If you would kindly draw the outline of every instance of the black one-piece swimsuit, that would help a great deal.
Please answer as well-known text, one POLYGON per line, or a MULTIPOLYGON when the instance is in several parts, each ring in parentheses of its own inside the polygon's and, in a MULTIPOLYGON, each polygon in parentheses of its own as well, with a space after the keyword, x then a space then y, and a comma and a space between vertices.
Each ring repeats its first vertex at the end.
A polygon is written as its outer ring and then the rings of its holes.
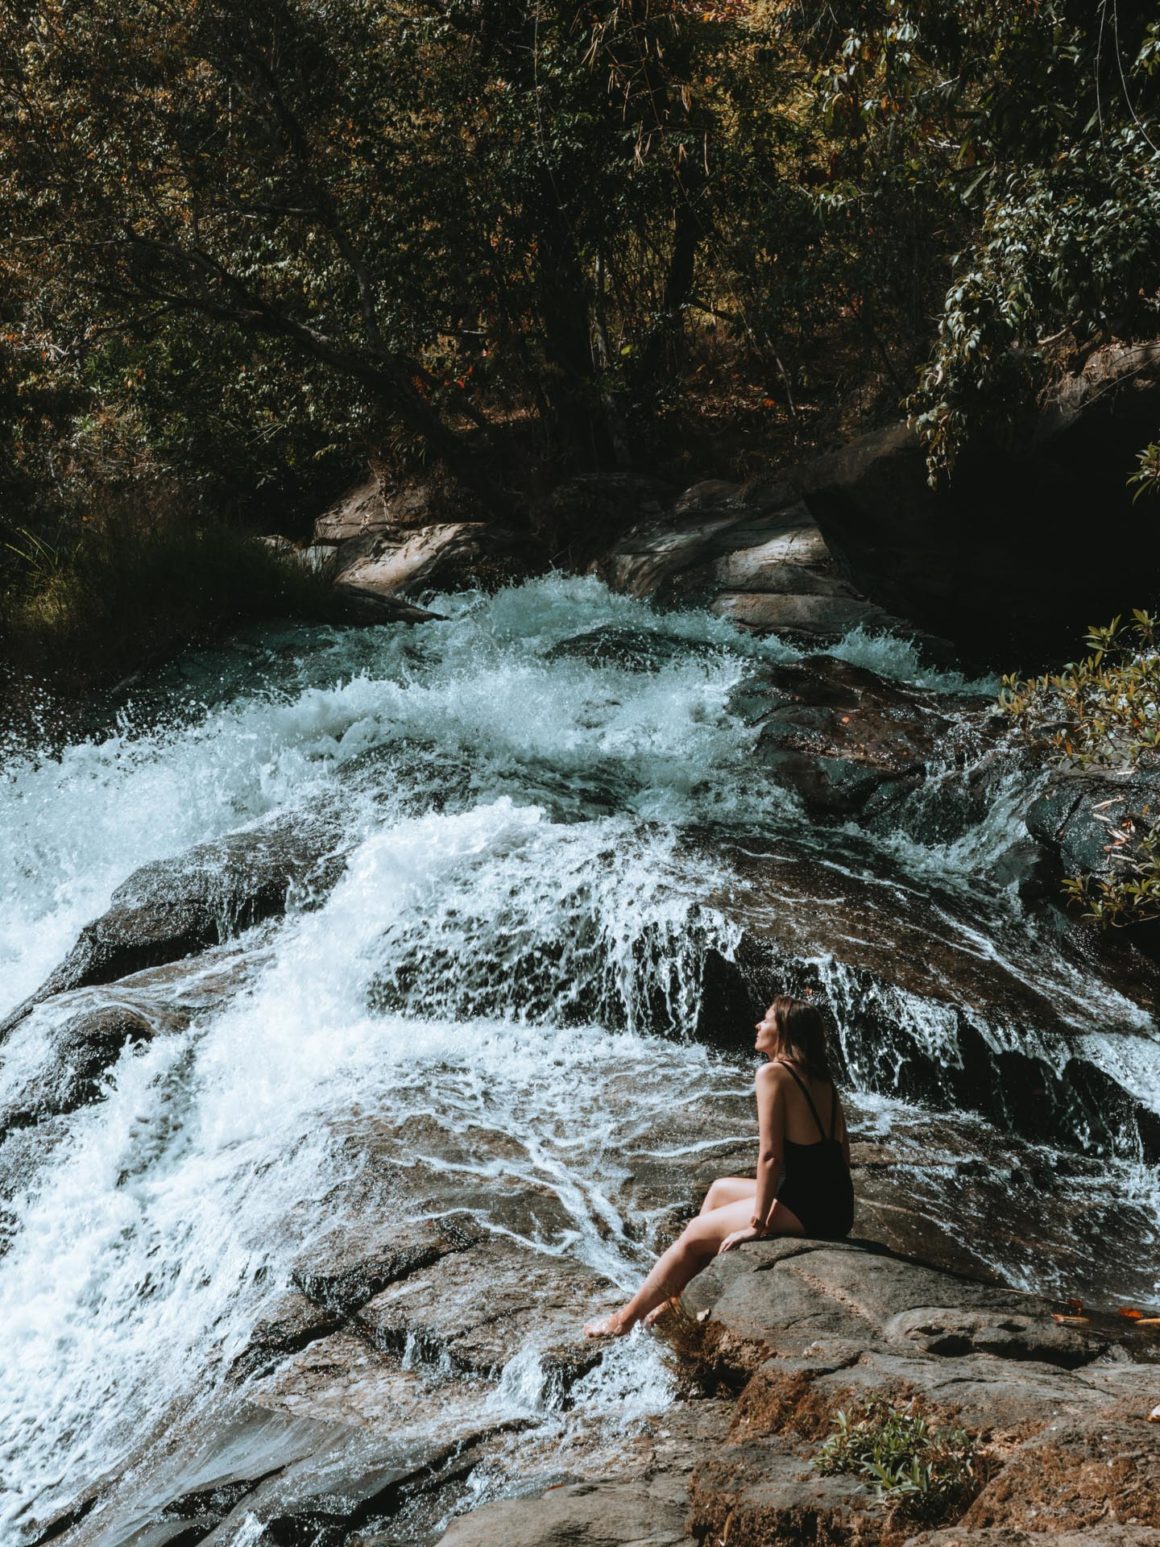
POLYGON ((838 1096, 834 1088, 829 1135, 823 1125, 808 1088, 788 1063, 783 1063, 804 1095, 821 1135, 818 1141, 806 1145, 784 1140, 783 1174, 776 1198, 800 1220, 806 1236, 815 1239, 842 1239, 852 1229, 854 1204, 852 1180, 840 1142, 835 1137, 838 1096))

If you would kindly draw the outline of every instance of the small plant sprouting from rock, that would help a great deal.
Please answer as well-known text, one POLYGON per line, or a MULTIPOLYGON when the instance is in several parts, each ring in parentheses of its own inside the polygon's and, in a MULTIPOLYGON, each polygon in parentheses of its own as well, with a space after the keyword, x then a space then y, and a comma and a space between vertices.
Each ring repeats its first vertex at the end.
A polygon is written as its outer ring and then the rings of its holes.
POLYGON ((901 1407, 879 1393, 851 1412, 837 1412, 834 1432, 822 1445, 814 1463, 823 1473, 853 1475, 873 1489, 878 1501, 906 1519, 931 1525, 959 1516, 985 1481, 985 1468, 972 1436, 960 1427, 934 1427, 911 1403, 901 1407))

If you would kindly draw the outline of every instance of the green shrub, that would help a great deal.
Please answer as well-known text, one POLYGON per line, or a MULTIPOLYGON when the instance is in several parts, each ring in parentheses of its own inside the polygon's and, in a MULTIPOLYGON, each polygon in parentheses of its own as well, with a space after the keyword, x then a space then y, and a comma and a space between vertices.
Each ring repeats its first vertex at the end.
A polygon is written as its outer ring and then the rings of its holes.
POLYGON ((1085 638, 1091 653, 1080 662, 1067 665, 1061 671, 1023 680, 1012 674, 1003 678, 998 704, 1034 746, 1073 766, 1128 770, 1160 748, 1160 618, 1137 608, 1127 624, 1118 615, 1107 627, 1090 629, 1085 638))
MULTIPOLYGON (((1054 673, 1022 681, 1013 675, 1003 678, 998 707, 1012 718, 1026 740, 1064 766, 1104 768, 1122 774, 1155 764, 1160 756, 1160 618, 1138 609, 1126 624, 1118 617, 1105 627, 1091 629, 1085 637, 1092 654, 1054 673)), ((1101 873, 1067 877, 1063 883, 1066 896, 1083 909, 1083 917, 1104 927, 1145 924, 1160 919, 1160 823, 1147 802, 1138 807, 1108 800, 1093 808, 1093 815, 1107 828, 1106 865, 1101 873)))
POLYGON ((877 1393, 852 1413, 837 1412, 834 1432, 822 1445, 814 1463, 823 1473, 852 1475, 872 1488, 879 1502, 910 1521, 932 1524, 959 1516, 985 1481, 985 1466, 971 1434, 959 1427, 935 1428, 911 1403, 901 1408, 884 1395, 877 1393))

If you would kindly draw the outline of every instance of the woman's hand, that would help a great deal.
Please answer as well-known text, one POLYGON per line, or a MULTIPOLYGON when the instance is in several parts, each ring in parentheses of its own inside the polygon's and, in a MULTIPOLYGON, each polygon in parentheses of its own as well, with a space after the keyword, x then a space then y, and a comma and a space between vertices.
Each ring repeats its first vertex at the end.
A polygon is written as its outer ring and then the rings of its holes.
POLYGON ((723 1240, 718 1250, 718 1255, 722 1254, 739 1245, 752 1240, 764 1238, 763 1233, 751 1225, 732 1233, 723 1240))

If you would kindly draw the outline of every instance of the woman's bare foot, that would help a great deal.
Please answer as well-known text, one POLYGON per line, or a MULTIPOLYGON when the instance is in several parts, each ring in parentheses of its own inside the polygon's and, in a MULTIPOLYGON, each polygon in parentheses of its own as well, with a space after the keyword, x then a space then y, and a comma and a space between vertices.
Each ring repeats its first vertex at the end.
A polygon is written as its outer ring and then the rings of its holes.
POLYGON ((626 1317, 624 1312, 620 1311, 585 1325, 583 1329, 585 1336, 589 1338, 612 1338, 625 1336, 632 1328, 634 1321, 626 1317))

